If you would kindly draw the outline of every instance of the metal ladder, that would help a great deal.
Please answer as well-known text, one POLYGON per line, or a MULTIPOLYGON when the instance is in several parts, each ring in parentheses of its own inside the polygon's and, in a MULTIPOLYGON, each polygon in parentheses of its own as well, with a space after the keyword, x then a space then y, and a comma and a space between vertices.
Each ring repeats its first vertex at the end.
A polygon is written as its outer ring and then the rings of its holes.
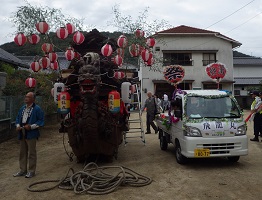
POLYGON ((141 113, 141 109, 140 92, 140 88, 138 84, 134 84, 135 88, 135 90, 133 94, 134 96, 134 101, 131 100, 130 106, 131 104, 133 108, 133 111, 130 110, 129 113, 129 118, 128 122, 130 127, 129 130, 129 131, 124 132, 124 142, 125 146, 128 142, 127 143, 127 138, 141 138, 141 140, 144 144, 145 146, 145 135, 143 127, 143 123, 141 113), (126 136, 129 135, 131 136, 126 136), (130 119, 131 118, 133 119, 130 119), (136 134, 137 133, 139 134, 136 134))

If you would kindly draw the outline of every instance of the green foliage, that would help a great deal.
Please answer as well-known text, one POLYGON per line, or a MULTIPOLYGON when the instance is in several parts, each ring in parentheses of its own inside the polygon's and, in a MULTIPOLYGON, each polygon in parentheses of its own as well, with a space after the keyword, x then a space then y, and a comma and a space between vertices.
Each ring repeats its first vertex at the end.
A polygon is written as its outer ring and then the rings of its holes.
POLYGON ((4 62, 0 62, 0 72, 5 72, 9 75, 13 74, 15 71, 15 70, 14 66, 13 66, 9 64, 4 62))
POLYGON ((6 86, 3 91, 4 96, 23 96, 28 92, 35 92, 36 95, 41 97, 41 101, 37 102, 42 108, 46 114, 50 114, 56 112, 57 107, 53 100, 53 98, 50 91, 53 86, 53 82, 57 79, 57 73, 54 72, 52 73, 39 72, 32 75, 36 80, 37 84, 36 88, 27 88, 25 84, 25 80, 30 76, 30 72, 25 70, 16 70, 13 74, 9 74, 7 77, 7 81, 6 86))
POLYGON ((77 19, 73 17, 67 17, 62 13, 60 9, 51 8, 47 6, 43 7, 43 6, 32 5, 27 1, 25 0, 25 6, 20 6, 17 11, 13 13, 10 19, 11 22, 13 23, 17 30, 17 32, 22 32, 27 35, 31 34, 36 32, 36 29, 35 24, 41 21, 45 21, 49 24, 50 30, 50 31, 54 31, 58 28, 65 25, 67 23, 71 23, 75 25, 75 26, 78 30, 82 30, 83 24, 83 19, 77 19))

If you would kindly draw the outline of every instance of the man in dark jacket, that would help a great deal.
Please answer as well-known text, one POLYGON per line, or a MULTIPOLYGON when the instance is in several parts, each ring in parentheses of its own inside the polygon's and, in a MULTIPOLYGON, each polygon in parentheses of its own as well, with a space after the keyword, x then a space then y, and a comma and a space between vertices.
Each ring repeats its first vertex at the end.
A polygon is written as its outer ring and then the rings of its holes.
POLYGON ((20 154, 19 159, 20 171, 13 175, 15 177, 24 176, 27 178, 32 178, 35 174, 37 157, 36 150, 36 141, 40 134, 38 128, 44 125, 44 114, 42 110, 39 106, 35 104, 35 97, 34 93, 30 92, 26 94, 24 101, 26 105, 22 106, 19 111, 16 120, 16 129, 18 132, 18 138, 20 141, 20 154), (29 167, 27 171, 27 161, 29 161, 29 167))
POLYGON ((153 121, 154 121, 155 117, 155 112, 157 108, 156 102, 154 97, 153 97, 151 92, 148 92, 147 94, 148 98, 147 98, 143 107, 142 106, 141 115, 143 111, 146 107, 147 109, 147 114, 146 118, 147 130, 146 134, 150 134, 151 133, 150 126, 150 124, 155 131, 156 134, 158 131, 158 129, 153 121))

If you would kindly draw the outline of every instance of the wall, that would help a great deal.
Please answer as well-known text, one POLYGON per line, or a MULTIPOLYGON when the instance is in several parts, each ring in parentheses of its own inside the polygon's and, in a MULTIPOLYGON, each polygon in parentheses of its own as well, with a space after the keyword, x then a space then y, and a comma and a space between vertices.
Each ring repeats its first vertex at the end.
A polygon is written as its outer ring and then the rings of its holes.
MULTIPOLYGON (((192 84, 192 88, 203 88, 202 81, 210 81, 211 79, 207 76, 205 71, 205 67, 202 62, 203 58, 202 54, 206 51, 216 51, 216 59, 220 62, 226 65, 227 71, 227 75, 223 78, 233 82, 233 58, 232 45, 230 42, 223 40, 219 38, 208 36, 209 37, 189 36, 182 37, 174 36, 164 36, 166 37, 157 38, 155 47, 160 47, 160 51, 155 52, 155 60, 159 60, 160 62, 154 65, 159 67, 161 72, 158 72, 150 71, 150 68, 146 67, 141 67, 140 79, 142 79, 142 89, 146 88, 148 92, 149 91, 154 92, 154 85, 152 80, 164 80, 163 74, 161 73, 163 71, 162 60, 162 51, 167 50, 184 51, 182 50, 192 51, 193 66, 183 66, 185 70, 185 75, 184 80, 195 80, 192 84)), ((223 89, 232 91, 232 84, 230 83, 228 84, 223 84, 223 89)), ((142 102, 144 102, 146 98, 146 94, 144 92, 142 95, 142 102)))

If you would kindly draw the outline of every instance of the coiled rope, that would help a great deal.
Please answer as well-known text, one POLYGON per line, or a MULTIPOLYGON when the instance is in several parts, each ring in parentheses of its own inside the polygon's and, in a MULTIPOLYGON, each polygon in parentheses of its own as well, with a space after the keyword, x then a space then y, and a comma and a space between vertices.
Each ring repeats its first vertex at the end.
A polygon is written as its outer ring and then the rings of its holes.
POLYGON ((33 183, 28 186, 28 191, 35 192, 42 192, 51 190, 57 187, 61 189, 69 190, 73 190, 75 194, 80 194, 85 193, 95 195, 99 195, 106 194, 110 193, 114 191, 120 186, 125 186, 140 187, 145 186, 151 184, 152 179, 138 173, 126 167, 120 166, 108 166, 100 167, 95 163, 92 162, 86 165, 83 170, 75 173, 71 167, 64 178, 55 180, 46 180, 33 183), (53 183, 53 182, 57 183, 53 186, 41 189, 33 188, 33 186, 46 183, 53 183), (115 175, 109 174, 109 171, 114 171, 115 175), (68 174, 72 173, 72 175, 68 174))

